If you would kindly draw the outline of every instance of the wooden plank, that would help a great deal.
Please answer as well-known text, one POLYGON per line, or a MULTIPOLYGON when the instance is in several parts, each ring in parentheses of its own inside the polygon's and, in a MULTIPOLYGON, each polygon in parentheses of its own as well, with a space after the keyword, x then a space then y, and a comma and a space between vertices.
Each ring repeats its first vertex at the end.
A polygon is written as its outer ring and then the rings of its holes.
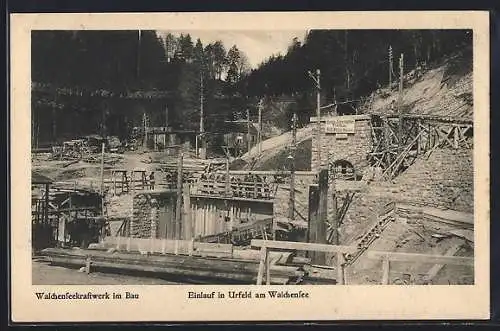
POLYGON ((250 241, 252 247, 266 247, 270 249, 285 249, 305 251, 312 251, 330 253, 353 253, 358 249, 354 246, 350 246, 334 245, 325 244, 307 243, 301 242, 279 241, 262 240, 258 239, 254 239, 250 241))
POLYGON ((345 261, 344 257, 342 253, 338 253, 336 254, 337 256, 337 278, 336 280, 338 285, 343 285, 345 284, 344 273, 344 267, 343 265, 345 261))
POLYGON ((104 240, 105 247, 110 248, 115 248, 118 250, 126 250, 131 252, 144 251, 149 251, 153 253, 169 254, 173 253, 184 254, 189 254, 190 250, 194 250, 198 253, 208 256, 232 256, 233 245, 229 244, 194 243, 190 240, 157 239, 154 239, 153 244, 150 238, 132 238, 128 237, 126 242, 123 242, 122 237, 106 237, 104 240))
MULTIPOLYGON (((290 175, 291 171, 259 171, 251 170, 253 171, 235 170, 230 170, 229 173, 231 175, 252 175, 263 176, 290 175)), ((312 171, 295 171, 295 174, 299 176, 316 176, 318 172, 312 171)), ((219 170, 214 173, 218 174, 226 174, 226 170, 219 170)))
POLYGON ((386 252, 376 251, 366 251, 366 256, 371 259, 377 259, 375 260, 386 259, 392 261, 421 263, 438 264, 446 264, 457 265, 474 266, 474 259, 467 257, 455 257, 425 254, 409 253, 386 252))
POLYGON ((266 285, 270 285, 271 279, 271 271, 270 260, 271 260, 267 250, 266 248, 265 263, 266 261, 266 285))
POLYGON ((184 234, 183 239, 189 240, 194 236, 193 231, 194 225, 193 227, 193 222, 191 216, 191 205, 190 203, 191 199, 189 193, 190 193, 189 184, 185 185, 184 184, 183 193, 183 203, 184 211, 182 220, 183 226, 184 231, 183 232, 184 234))
POLYGON ((458 126, 453 126, 453 134, 454 132, 453 138, 454 148, 457 149, 459 148, 459 130, 458 126))
POLYGON ((388 257, 387 257, 383 259, 382 266, 382 279, 381 284, 384 285, 388 285, 389 283, 389 277, 390 265, 390 261, 388 257))
MULTIPOLYGON (((440 271, 445 265, 446 264, 436 264, 427 272, 428 280, 430 281, 437 276, 437 275, 440 271)), ((460 250, 463 245, 461 242, 460 244, 458 244, 454 245, 447 250, 444 256, 453 256, 460 250)))
POLYGON ((89 254, 86 258, 85 263, 85 271, 88 275, 90 273, 91 261, 91 257, 89 254))

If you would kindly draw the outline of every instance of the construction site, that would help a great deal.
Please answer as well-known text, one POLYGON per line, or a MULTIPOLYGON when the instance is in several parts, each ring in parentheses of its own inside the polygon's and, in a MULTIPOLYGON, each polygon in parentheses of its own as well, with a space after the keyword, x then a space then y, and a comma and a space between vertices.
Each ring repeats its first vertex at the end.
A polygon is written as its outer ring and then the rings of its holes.
MULTIPOLYGON (((354 285, 474 285, 474 201, 472 63, 462 54, 451 56, 432 66, 420 66, 405 71, 403 53, 393 60, 391 51, 389 82, 374 91, 361 102, 323 102, 321 85, 324 74, 319 68, 306 73, 315 92, 316 106, 306 125, 298 127, 298 113, 293 113, 289 129, 276 135, 262 134, 266 106, 261 98, 254 121, 246 110, 246 119, 231 122, 226 131, 217 131, 221 142, 218 146, 204 127, 204 98, 200 97, 199 128, 192 130, 170 126, 166 97, 157 91, 117 96, 97 91, 88 97, 98 104, 117 98, 138 104, 157 102, 159 110, 144 111, 131 136, 118 142, 97 132, 42 146, 38 142, 39 123, 32 122, 32 284, 159 284, 354 285), (161 112, 162 121, 156 119, 154 112, 161 112)), ((32 99, 79 100, 88 92, 74 88, 52 88, 48 85, 32 84, 32 99)), ((55 120, 46 119, 50 130, 57 131, 55 120)))

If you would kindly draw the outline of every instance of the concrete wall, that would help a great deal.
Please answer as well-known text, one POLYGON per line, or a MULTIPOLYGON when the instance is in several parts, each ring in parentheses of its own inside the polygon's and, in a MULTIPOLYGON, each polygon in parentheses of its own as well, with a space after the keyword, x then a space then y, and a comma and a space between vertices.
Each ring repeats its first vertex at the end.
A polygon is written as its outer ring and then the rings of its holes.
MULTIPOLYGON (((368 154, 372 149, 371 117, 368 115, 347 115, 341 117, 347 119, 354 119, 355 123, 355 133, 348 133, 343 135, 330 133, 325 132, 326 126, 326 122, 338 117, 328 116, 321 118, 321 136, 320 141, 321 165, 327 166, 338 160, 345 160, 350 162, 354 167, 356 172, 362 176, 364 168, 368 166, 368 162, 367 158, 368 154)), ((317 154, 318 146, 317 135, 313 133, 312 144, 311 171, 318 171, 320 162, 317 154)), ((317 125, 316 121, 313 125, 317 125)))

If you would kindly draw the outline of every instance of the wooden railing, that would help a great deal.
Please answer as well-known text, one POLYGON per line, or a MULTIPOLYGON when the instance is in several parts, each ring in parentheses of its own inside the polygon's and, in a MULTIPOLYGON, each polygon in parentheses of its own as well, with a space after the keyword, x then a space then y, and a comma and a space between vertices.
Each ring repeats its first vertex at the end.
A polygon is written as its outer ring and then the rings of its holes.
MULTIPOLYGON (((290 180, 290 171, 216 171, 209 174, 204 174, 199 180, 195 182, 191 189, 191 195, 227 197, 245 199, 268 200, 274 199, 276 189, 279 184, 283 184, 290 180)), ((294 173, 297 176, 308 176, 317 177, 317 172, 298 171, 294 173)))
MULTIPOLYGON (((270 285, 270 265, 269 252, 272 250, 283 249, 332 253, 336 255, 337 261, 337 284, 341 285, 346 284, 345 277, 344 254, 351 254, 357 252, 357 247, 353 246, 346 246, 310 243, 281 241, 252 240, 250 246, 260 248, 260 260, 257 278, 257 285, 262 285, 264 274, 266 277, 266 285, 270 285)), ((410 253, 405 253, 382 251, 367 251, 366 255, 369 259, 382 260, 382 274, 381 284, 385 285, 389 284, 389 280, 390 262, 402 262, 423 263, 441 265, 449 264, 450 265, 459 265, 474 266, 474 258, 468 257, 447 256, 410 253)))
POLYGON ((241 182, 231 181, 229 184, 222 180, 200 180, 192 186, 191 193, 193 195, 217 196, 226 197, 234 197, 254 199, 270 200, 274 198, 273 183, 255 182, 250 181, 246 182, 241 182))
POLYGON ((257 238, 267 239, 268 233, 271 233, 273 229, 273 221, 272 217, 267 219, 261 220, 255 222, 251 224, 247 224, 226 232, 205 236, 198 239, 198 241, 202 242, 215 243, 233 243, 237 244, 246 243, 250 242, 252 239, 257 238))

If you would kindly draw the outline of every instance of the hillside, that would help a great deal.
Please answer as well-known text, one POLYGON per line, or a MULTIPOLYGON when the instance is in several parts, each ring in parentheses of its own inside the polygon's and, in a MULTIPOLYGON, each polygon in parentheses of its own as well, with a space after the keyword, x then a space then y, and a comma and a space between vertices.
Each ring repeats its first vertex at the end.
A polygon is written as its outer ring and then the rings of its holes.
MULTIPOLYGON (((472 150, 437 149, 427 155, 418 157, 412 165, 392 181, 371 182, 364 191, 356 194, 347 212, 340 233, 340 244, 354 246, 374 221, 386 203, 396 202, 418 207, 430 208, 437 213, 462 212, 468 218, 472 217, 474 209, 472 150)), ((473 115, 472 90, 472 66, 469 54, 462 52, 448 58, 428 69, 419 77, 414 77, 406 81, 402 100, 404 114, 472 119, 473 115)), ((441 223, 416 221, 398 217, 396 221, 390 224, 372 245, 372 249, 400 252, 413 252, 443 255, 452 252, 459 256, 473 256, 473 231, 462 229, 455 234, 456 228, 441 223)), ((244 169, 265 170, 281 170, 287 164, 288 150, 291 143, 291 133, 287 132, 262 142, 262 153, 258 154, 256 147, 244 156, 240 164, 244 169)), ((378 283, 381 276, 380 262, 375 262, 362 257, 347 276, 350 283, 378 283)), ((473 269, 468 267, 448 266, 439 270, 431 279, 434 284, 471 284, 473 280, 473 269)), ((364 107, 367 113, 378 114, 390 114, 390 104, 398 98, 397 88, 391 91, 387 88, 373 92, 364 107)), ((401 280, 405 274, 411 276, 411 282, 422 283, 426 281, 425 276, 436 268, 431 265, 418 263, 411 265, 399 262, 390 274, 391 282, 401 280)), ((311 138, 314 132, 315 126, 310 124, 298 131, 298 150, 297 169, 304 170, 310 169, 311 147, 311 138)), ((340 195, 340 204, 344 195, 340 195)))
MULTIPOLYGON (((466 119, 473 119, 473 107, 472 96, 473 86, 472 61, 470 51, 466 50, 449 57, 429 68, 418 78, 414 77, 405 81, 402 102, 402 107, 405 114, 446 117, 454 117, 466 119)), ((258 153, 258 146, 255 146, 238 161, 234 168, 269 170, 277 170, 282 168, 288 154, 286 150, 291 144, 292 139, 291 132, 290 131, 263 141, 261 153, 258 153)), ((390 108, 392 102, 397 100, 398 96, 397 89, 390 90, 386 88, 372 92, 366 103, 361 107, 365 113, 376 114, 388 114, 392 112, 390 108)), ((312 124, 308 124, 303 128, 297 130, 297 144, 311 139, 315 128, 312 124)), ((304 155, 310 155, 311 151, 306 151, 304 155)), ((413 76, 410 71, 409 76, 413 76)))
MULTIPOLYGON (((428 70, 419 78, 415 77, 414 70, 407 75, 411 77, 405 84, 403 95, 403 112, 407 114, 465 118, 472 119, 473 115, 473 106, 472 89, 473 91, 472 60, 470 49, 447 58, 439 64, 428 70)), ((376 91, 367 99, 371 100, 365 106, 368 112, 375 114, 386 114, 390 113, 390 107, 392 102, 397 103, 398 97, 397 88, 393 86, 392 92, 387 88, 376 91)))

